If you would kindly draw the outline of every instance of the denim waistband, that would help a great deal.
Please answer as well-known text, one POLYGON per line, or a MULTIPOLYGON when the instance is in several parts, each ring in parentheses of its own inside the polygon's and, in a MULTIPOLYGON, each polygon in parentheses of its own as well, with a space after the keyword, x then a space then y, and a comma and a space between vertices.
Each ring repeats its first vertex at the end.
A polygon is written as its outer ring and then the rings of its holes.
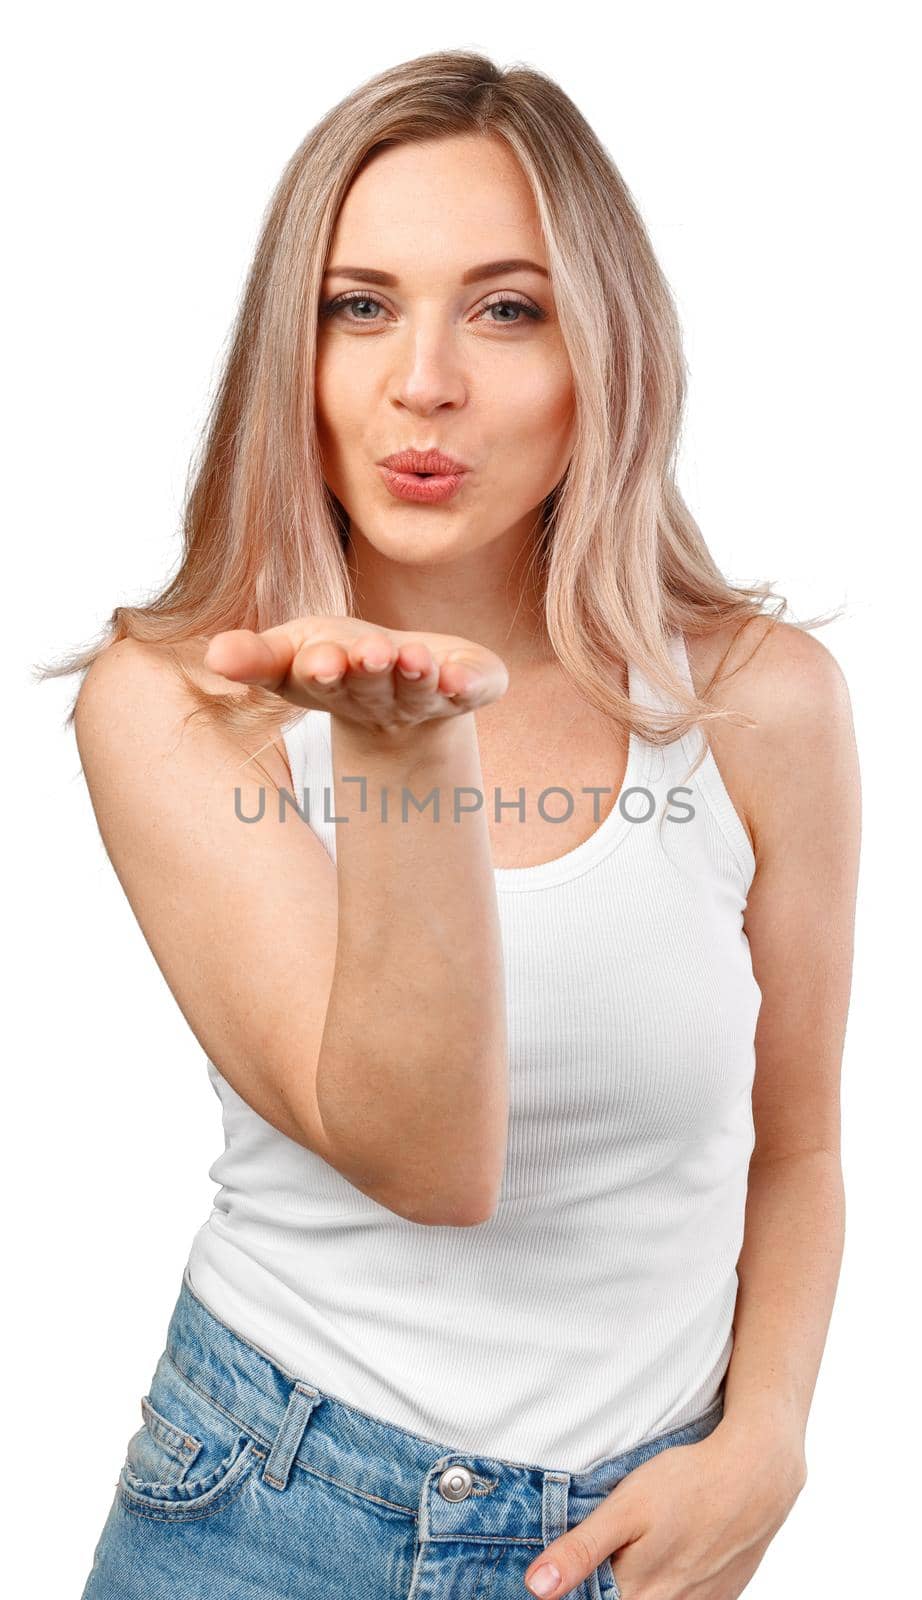
POLYGON ((287 1372, 250 1341, 233 1331, 203 1304, 184 1275, 167 1333, 166 1353, 189 1385, 256 1439, 267 1453, 262 1477, 274 1487, 284 1488, 295 1463, 348 1489, 419 1515, 422 1538, 454 1533, 469 1537, 521 1537, 527 1526, 546 1544, 559 1536, 646 1459, 671 1446, 695 1442, 715 1429, 723 1413, 722 1391, 703 1413, 683 1426, 655 1436, 580 1473, 457 1450, 365 1412, 287 1372), (574 1516, 574 1505, 588 1504, 574 1516))

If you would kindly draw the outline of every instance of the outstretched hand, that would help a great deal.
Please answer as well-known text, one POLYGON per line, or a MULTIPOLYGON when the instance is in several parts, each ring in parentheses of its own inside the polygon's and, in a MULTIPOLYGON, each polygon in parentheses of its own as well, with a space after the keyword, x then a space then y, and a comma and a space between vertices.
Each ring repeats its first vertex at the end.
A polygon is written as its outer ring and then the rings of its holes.
POLYGON ((489 704, 506 693, 510 676, 501 658, 485 647, 459 636, 388 629, 356 618, 341 616, 306 616, 257 632, 247 629, 227 630, 209 639, 204 666, 231 680, 264 687, 298 707, 327 710, 348 722, 376 729, 406 728, 460 715, 489 704))

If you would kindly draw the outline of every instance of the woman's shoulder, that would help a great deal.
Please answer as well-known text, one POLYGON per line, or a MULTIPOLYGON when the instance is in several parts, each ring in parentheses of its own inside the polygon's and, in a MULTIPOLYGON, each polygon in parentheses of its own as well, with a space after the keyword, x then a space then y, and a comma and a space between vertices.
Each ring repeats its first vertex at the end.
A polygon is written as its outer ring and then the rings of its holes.
POLYGON ((736 808, 744 820, 752 843, 768 836, 771 818, 787 808, 805 762, 818 759, 818 751, 825 749, 834 764, 853 739, 850 702, 845 678, 837 659, 822 641, 802 628, 761 613, 741 625, 736 620, 701 634, 685 636, 691 677, 695 691, 740 720, 720 719, 706 723, 712 754, 736 808))
POLYGON ((113 641, 102 648, 90 664, 82 682, 78 702, 90 696, 118 695, 120 689, 167 695, 179 705, 185 705, 190 709, 198 703, 188 687, 190 682, 209 695, 246 694, 246 685, 235 683, 207 669, 203 663, 209 640, 205 636, 173 642, 144 641, 130 636, 113 641))
POLYGON ((781 713, 805 698, 822 700, 830 693, 845 687, 844 675, 835 656, 815 635, 794 624, 783 622, 769 615, 759 614, 741 624, 736 619, 709 631, 684 637, 695 691, 701 694, 715 678, 708 694, 716 704, 757 717, 781 713))
MULTIPOLYGON (((74 706, 73 723, 82 766, 88 781, 115 783, 140 765, 150 777, 178 772, 180 763, 186 783, 199 771, 207 775, 215 770, 215 764, 232 764, 248 754, 244 740, 219 717, 210 716, 200 697, 245 696, 247 687, 209 671, 203 663, 208 641, 204 638, 159 644, 128 637, 112 642, 97 654, 85 673, 74 706)), ((288 782, 288 767, 277 741, 259 739, 260 758, 276 782, 288 782)))

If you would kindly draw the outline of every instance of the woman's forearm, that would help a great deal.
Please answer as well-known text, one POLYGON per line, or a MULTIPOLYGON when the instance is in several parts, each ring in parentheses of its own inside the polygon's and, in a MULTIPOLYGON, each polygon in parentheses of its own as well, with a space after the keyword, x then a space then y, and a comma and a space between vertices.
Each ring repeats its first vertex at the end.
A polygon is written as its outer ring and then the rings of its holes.
POLYGON ((844 1241, 845 1198, 840 1158, 831 1151, 819 1150, 751 1162, 744 1239, 738 1265, 739 1288, 734 1323, 735 1342, 725 1383, 723 1427, 786 1432, 794 1448, 802 1451, 806 1426, 837 1288, 844 1241))
POLYGON ((341 1171, 372 1197, 415 1222, 470 1224, 483 1220, 494 1207, 505 1159, 508 1109, 505 1003, 502 948, 486 816, 481 809, 454 819, 455 790, 483 788, 477 734, 472 713, 382 734, 332 718, 335 816, 348 819, 336 824, 338 919, 336 960, 318 1069, 318 1101, 326 1132, 342 1154, 341 1171), (435 820, 434 802, 417 812, 434 789, 438 792, 439 820, 435 820), (381 791, 387 790, 387 820, 382 820, 381 791))

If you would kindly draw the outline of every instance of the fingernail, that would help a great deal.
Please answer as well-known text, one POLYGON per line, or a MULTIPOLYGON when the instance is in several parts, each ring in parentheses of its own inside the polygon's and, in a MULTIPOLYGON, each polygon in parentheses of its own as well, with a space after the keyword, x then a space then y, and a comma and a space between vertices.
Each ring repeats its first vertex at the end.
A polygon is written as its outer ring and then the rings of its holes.
POLYGON ((560 1582, 560 1573, 554 1565, 542 1565, 526 1582, 532 1592, 543 1600, 554 1593, 560 1582))
POLYGON ((329 684, 337 681, 340 675, 338 672, 327 676, 321 675, 316 675, 316 681, 323 684, 329 684))

